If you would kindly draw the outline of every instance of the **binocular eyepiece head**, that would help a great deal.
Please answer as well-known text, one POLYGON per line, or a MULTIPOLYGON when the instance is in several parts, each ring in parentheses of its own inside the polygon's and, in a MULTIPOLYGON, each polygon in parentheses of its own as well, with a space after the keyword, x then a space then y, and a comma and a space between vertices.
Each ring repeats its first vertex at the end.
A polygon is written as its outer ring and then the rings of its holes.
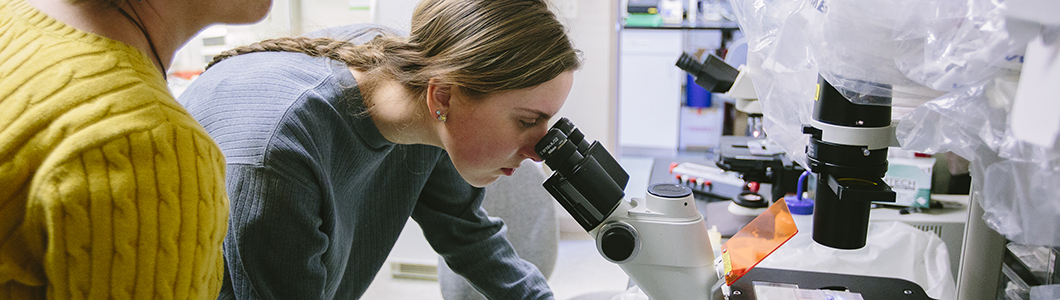
MULTIPOLYGON (((584 155, 588 151, 589 143, 585 140, 585 136, 575 126, 568 118, 561 118, 552 126, 550 130, 535 146, 535 150, 540 157, 548 163, 549 157, 554 157, 553 153, 567 143, 573 148, 584 155)), ((566 155, 566 152, 561 153, 566 155)))
POLYGON ((596 141, 588 143, 581 132, 568 119, 564 118, 559 120, 535 146, 535 151, 548 167, 556 171, 543 185, 587 231, 598 225, 617 205, 623 195, 623 191, 629 177, 613 157, 596 141))

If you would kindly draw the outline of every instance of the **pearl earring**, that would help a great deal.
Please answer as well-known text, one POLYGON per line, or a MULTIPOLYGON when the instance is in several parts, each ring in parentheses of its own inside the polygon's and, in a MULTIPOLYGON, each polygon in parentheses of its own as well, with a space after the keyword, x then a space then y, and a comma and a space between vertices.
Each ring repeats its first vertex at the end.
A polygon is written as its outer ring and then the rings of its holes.
POLYGON ((440 110, 437 110, 436 113, 437 117, 440 122, 444 122, 448 119, 447 118, 445 114, 444 116, 440 110))

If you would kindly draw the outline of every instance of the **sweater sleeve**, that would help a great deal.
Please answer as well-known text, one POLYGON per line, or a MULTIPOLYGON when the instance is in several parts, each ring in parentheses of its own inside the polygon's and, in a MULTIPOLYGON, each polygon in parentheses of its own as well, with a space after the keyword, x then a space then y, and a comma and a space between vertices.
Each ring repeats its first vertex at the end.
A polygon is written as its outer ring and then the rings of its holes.
POLYGON ((26 256, 22 263, 40 266, 38 270, 47 280, 40 282, 50 299, 146 299, 157 298, 180 299, 203 299, 215 297, 220 288, 223 268, 221 246, 226 228, 228 205, 224 187, 224 159, 217 147, 201 129, 158 120, 157 110, 146 108, 114 118, 112 123, 101 123, 85 128, 70 138, 70 154, 43 168, 44 172, 35 178, 29 194, 24 221, 15 234, 22 240, 26 256), (115 137, 102 140, 92 138, 101 136, 115 137), (126 132, 114 136, 115 131, 126 132))
POLYGON ((423 230, 425 236, 436 252, 440 254, 452 270, 464 277, 479 291, 490 299, 553 299, 545 278, 535 266, 519 257, 505 236, 506 228, 500 219, 488 217, 485 210, 481 207, 484 191, 467 184, 458 173, 446 154, 442 154, 442 158, 432 172, 412 216, 423 230))
POLYGON ((245 165, 231 165, 228 187, 232 203, 230 230, 225 243, 227 277, 219 299, 323 299, 327 277, 327 270, 322 260, 329 244, 329 236, 321 230, 323 222, 320 216, 322 197, 314 176, 298 164, 304 160, 288 157, 284 159, 270 160, 276 163, 263 166, 245 165))

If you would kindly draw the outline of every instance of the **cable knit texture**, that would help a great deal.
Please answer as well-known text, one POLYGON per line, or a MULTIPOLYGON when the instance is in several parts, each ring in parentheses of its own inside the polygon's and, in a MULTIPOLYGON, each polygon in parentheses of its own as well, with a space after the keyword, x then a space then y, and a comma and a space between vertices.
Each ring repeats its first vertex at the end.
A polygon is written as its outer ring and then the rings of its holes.
POLYGON ((216 297, 222 281, 223 268, 222 243, 226 230, 228 206, 224 183, 224 158, 216 144, 173 98, 164 81, 145 53, 122 43, 75 29, 51 18, 21 0, 0 0, 0 299, 207 299, 216 297))

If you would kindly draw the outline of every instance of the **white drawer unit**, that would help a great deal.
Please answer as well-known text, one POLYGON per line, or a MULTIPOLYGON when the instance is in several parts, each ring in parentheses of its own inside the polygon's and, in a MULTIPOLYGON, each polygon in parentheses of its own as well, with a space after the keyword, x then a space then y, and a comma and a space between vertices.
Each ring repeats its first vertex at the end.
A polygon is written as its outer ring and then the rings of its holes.
POLYGON ((682 35, 681 30, 626 29, 621 31, 620 44, 618 116, 619 143, 621 147, 677 149, 682 84, 685 79, 685 72, 674 66, 682 51, 682 35))

